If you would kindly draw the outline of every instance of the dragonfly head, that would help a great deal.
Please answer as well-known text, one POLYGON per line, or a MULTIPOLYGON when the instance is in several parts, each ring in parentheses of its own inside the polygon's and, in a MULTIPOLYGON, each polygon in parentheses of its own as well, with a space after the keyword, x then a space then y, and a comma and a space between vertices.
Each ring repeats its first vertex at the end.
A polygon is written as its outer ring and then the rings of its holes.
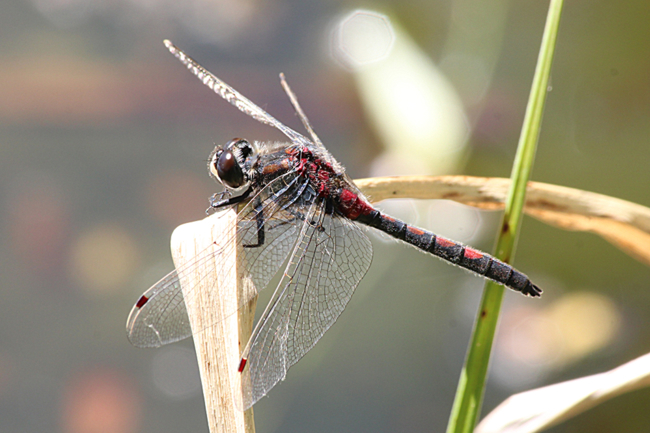
POLYGON ((209 159, 208 166, 210 175, 232 192, 239 192, 247 189, 252 180, 254 172, 254 167, 258 158, 258 149, 256 145, 240 138, 234 138, 228 142, 225 146, 217 146, 212 153, 209 159))

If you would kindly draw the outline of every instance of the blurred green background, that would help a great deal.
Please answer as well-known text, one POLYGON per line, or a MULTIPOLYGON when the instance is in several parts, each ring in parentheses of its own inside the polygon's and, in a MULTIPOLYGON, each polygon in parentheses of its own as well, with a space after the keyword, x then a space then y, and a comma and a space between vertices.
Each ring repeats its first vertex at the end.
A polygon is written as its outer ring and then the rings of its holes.
MULTIPOLYGON (((207 176, 205 162, 213 146, 237 137, 261 140, 283 140, 279 133, 246 117, 199 83, 163 48, 162 39, 169 38, 210 70, 291 127, 303 131, 276 78, 284 71, 322 141, 353 177, 419 172, 509 177, 545 19, 547 2, 412 1, 354 2, 227 0, 5 0, 0 7, 0 396, 0 432, 128 433, 139 432, 207 431, 191 340, 153 351, 131 348, 123 331, 127 315, 139 294, 172 268, 168 245, 171 231, 181 223, 203 218, 208 197, 218 188, 207 176), (356 68, 341 60, 340 36, 351 11, 360 6, 386 14, 394 29, 390 58, 356 68), (431 151, 426 164, 402 116, 434 123, 444 115, 451 149, 431 151), (409 102, 418 91, 390 93, 401 80, 445 99, 430 106, 409 102), (401 69, 388 69, 391 55, 401 69), (419 110, 397 109, 404 103, 419 110)), ((483 281, 381 236, 371 235, 376 250, 372 266, 340 320, 275 389, 255 406, 257 432, 442 431, 446 425, 483 281)), ((516 265, 546 290, 539 302, 508 292, 483 411, 488 411, 514 392, 610 369, 650 350, 650 270, 594 235, 561 231, 526 218, 519 242, 516 265)), ((650 4, 646 1, 567 1, 565 5, 533 180, 584 189, 650 206, 650 4)), ((442 202, 382 202, 386 211, 414 223, 489 251, 500 215, 442 202)), ((643 390, 614 400, 556 428, 552 432, 648 431, 650 392, 643 390)))

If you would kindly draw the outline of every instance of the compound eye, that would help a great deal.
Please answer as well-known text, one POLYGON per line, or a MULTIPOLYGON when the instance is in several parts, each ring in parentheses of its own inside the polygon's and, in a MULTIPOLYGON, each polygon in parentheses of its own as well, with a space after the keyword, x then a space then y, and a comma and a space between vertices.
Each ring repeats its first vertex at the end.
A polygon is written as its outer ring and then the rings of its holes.
POLYGON ((218 177, 225 186, 235 189, 241 187, 245 182, 245 177, 241 166, 233 151, 230 148, 225 150, 219 155, 215 162, 216 169, 218 177))

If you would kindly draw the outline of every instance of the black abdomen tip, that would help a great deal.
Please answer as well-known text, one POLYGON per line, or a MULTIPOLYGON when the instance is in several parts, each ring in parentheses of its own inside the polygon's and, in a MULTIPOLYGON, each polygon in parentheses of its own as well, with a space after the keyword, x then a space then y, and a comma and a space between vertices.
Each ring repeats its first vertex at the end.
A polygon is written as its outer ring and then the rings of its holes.
POLYGON ((540 297, 543 292, 543 290, 529 281, 528 282, 526 286, 522 291, 522 294, 533 297, 540 297))

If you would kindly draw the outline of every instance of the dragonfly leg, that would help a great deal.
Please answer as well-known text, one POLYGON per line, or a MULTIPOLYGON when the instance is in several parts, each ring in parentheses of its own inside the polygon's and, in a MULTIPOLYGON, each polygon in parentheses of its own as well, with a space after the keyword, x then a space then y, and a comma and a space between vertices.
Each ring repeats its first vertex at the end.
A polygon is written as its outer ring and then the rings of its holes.
POLYGON ((251 244, 241 245, 245 248, 252 248, 259 247, 263 245, 265 240, 265 235, 264 222, 265 224, 263 208, 259 198, 255 198, 255 205, 254 207, 256 212, 255 217, 257 228, 257 244, 251 244))
POLYGON ((220 193, 216 193, 210 197, 209 202, 210 206, 206 210, 206 214, 209 214, 219 208, 224 207, 235 205, 243 201, 251 194, 252 188, 250 188, 240 195, 235 197, 230 197, 231 192, 227 190, 220 193))

